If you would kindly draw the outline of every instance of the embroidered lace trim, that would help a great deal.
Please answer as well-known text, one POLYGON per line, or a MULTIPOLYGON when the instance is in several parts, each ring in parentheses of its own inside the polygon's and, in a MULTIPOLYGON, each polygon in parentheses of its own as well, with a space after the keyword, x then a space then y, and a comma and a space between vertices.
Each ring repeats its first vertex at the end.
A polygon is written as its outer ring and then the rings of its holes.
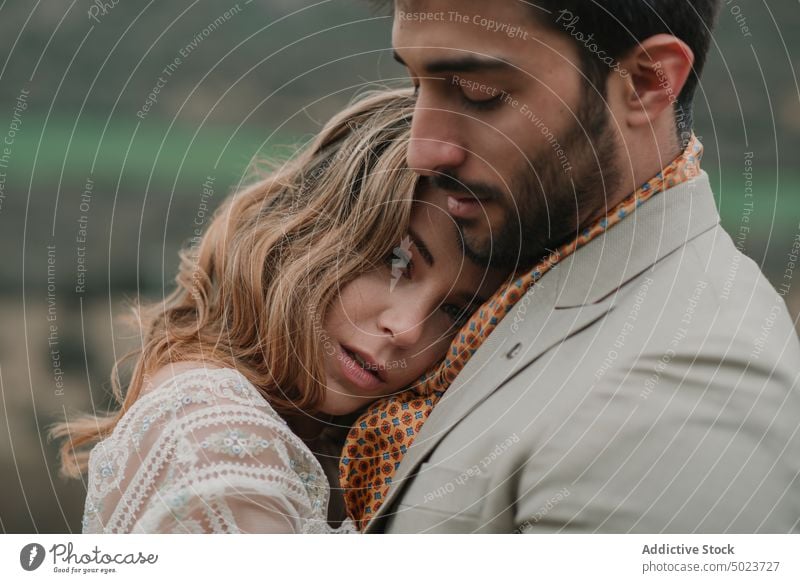
POLYGON ((326 475, 316 458, 251 383, 235 369, 213 369, 197 368, 178 373, 142 395, 125 414, 109 437, 95 445, 90 454, 87 492, 83 520, 83 533, 171 532, 182 533, 304 532, 309 533, 348 533, 358 531, 349 519, 338 529, 331 528, 326 521, 330 490, 326 475))

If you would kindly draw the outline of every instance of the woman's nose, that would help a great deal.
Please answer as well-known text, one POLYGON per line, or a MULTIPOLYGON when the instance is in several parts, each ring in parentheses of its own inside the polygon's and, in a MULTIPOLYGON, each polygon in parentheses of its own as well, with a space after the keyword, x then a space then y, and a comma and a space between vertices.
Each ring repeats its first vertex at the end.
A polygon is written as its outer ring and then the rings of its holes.
POLYGON ((406 349, 411 348, 421 340, 424 330, 427 313, 421 307, 421 302, 415 303, 399 303, 388 306, 380 315, 379 323, 380 331, 388 336, 396 346, 406 349))

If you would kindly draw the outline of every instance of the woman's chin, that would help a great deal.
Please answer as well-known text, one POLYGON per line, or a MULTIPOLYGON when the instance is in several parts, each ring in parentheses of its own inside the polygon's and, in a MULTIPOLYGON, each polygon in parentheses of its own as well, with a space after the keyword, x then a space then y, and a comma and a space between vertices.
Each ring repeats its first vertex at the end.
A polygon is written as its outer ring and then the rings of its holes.
POLYGON ((337 384, 333 383, 329 383, 324 397, 319 409, 322 412, 329 415, 340 416, 351 414, 362 408, 374 400, 354 395, 350 392, 345 390, 337 384))
POLYGON ((382 391, 380 394, 368 395, 354 394, 354 391, 344 388, 337 383, 329 381, 323 401, 320 407, 320 411, 326 414, 340 416, 351 414, 364 408, 374 402, 389 395, 395 394, 399 391, 393 390, 382 391))

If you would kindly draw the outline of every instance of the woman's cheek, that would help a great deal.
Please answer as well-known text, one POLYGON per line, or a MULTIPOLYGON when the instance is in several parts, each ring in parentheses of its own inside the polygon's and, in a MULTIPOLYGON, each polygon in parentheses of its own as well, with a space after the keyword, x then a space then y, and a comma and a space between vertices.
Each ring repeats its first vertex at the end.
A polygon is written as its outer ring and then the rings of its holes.
POLYGON ((349 316, 360 310, 366 313, 371 313, 372 304, 379 302, 390 290, 389 280, 387 279, 383 270, 375 270, 371 272, 360 276, 350 282, 342 288, 341 297, 342 306, 349 316))
POLYGON ((431 344, 434 349, 442 352, 442 357, 456 335, 459 329, 453 322, 451 318, 443 313, 436 316, 436 333, 432 337, 431 344))
POLYGON ((377 309, 385 306, 387 298, 392 299, 401 297, 397 295, 392 295, 391 279, 386 269, 381 268, 360 275, 340 288, 338 299, 338 303, 346 318, 358 312, 371 313, 377 309))
POLYGON ((426 370, 444 359, 451 343, 453 336, 444 334, 442 329, 439 333, 431 337, 424 352, 425 358, 428 364, 426 370))

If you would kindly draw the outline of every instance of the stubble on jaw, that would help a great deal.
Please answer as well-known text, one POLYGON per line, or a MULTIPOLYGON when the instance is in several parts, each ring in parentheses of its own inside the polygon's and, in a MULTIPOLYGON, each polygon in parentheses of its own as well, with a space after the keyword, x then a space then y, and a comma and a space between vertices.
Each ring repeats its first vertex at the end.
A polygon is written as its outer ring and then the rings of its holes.
MULTIPOLYGON (((533 157, 548 162, 537 164, 528 159, 525 169, 519 172, 510 186, 511 192, 503 197, 497 192, 493 198, 506 210, 502 224, 484 237, 470 235, 478 226, 477 220, 455 220, 463 241, 465 255, 479 265, 515 270, 530 268, 561 245, 575 238, 584 227, 609 210, 609 198, 619 187, 621 176, 616 159, 617 143, 609 124, 609 116, 603 99, 590 87, 585 86, 574 122, 563 134, 564 147, 572 153, 572 170, 566 174, 549 152, 533 157), (508 196, 514 196, 514 202, 509 201, 508 196)), ((459 184, 458 191, 469 191, 468 185, 459 184)), ((452 185, 452 177, 442 181, 452 185)))

